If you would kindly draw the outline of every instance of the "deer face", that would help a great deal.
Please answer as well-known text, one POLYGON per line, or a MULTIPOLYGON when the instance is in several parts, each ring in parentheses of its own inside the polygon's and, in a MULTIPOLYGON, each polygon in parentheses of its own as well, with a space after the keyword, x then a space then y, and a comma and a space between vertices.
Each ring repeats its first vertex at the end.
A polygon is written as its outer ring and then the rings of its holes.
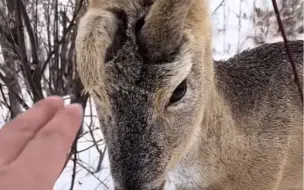
POLYGON ((202 119, 204 98, 208 92, 208 80, 205 67, 202 63, 206 48, 198 49, 197 39, 187 24, 187 19, 193 1, 165 0, 159 0, 144 6, 141 2, 134 3, 126 9, 126 5, 119 7, 118 5, 105 7, 102 11, 88 11, 80 23, 76 46, 77 52, 78 72, 85 87, 94 98, 108 149, 112 175, 117 190, 126 190, 130 189, 145 190, 162 189, 168 173, 182 157, 186 154, 197 138, 197 133, 202 119))

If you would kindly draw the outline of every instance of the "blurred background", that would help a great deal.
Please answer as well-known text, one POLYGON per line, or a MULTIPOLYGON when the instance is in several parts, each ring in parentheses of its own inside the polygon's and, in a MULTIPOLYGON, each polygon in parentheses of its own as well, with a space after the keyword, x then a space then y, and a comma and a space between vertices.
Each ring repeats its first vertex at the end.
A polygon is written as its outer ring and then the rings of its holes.
MULTIPOLYGON (((0 0, 0 127, 20 113, 26 110, 36 102, 50 95, 58 95, 64 98, 67 104, 78 102, 85 108, 85 119, 83 125, 76 138, 70 153, 70 159, 55 186, 54 190, 92 190, 96 189, 103 190, 112 189, 112 181, 109 171, 109 165, 102 134, 100 130, 94 105, 90 97, 81 93, 83 88, 75 70, 75 45, 76 29, 79 18, 86 11, 87 1, 83 0, 0 0)), ((255 47, 265 43, 277 42, 282 40, 271 0, 211 0, 210 5, 210 11, 213 27, 213 53, 214 59, 226 59, 246 49, 255 47)), ((304 39, 303 30, 303 12, 304 0, 277 0, 278 6, 288 40, 304 39)))

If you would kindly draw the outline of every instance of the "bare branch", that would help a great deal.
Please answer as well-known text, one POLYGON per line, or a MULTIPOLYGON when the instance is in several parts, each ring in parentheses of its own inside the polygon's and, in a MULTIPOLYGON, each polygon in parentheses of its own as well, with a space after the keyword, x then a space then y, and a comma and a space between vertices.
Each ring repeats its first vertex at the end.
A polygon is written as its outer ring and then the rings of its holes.
POLYGON ((295 78, 295 82, 297 85, 299 92, 302 103, 303 106, 303 100, 302 87, 301 87, 297 71, 296 65, 292 57, 288 44, 288 42, 283 25, 279 11, 277 5, 276 0, 272 0, 273 7, 275 12, 278 24, 279 24, 279 28, 281 32, 281 34, 283 38, 286 50, 292 67, 294 76, 295 78))

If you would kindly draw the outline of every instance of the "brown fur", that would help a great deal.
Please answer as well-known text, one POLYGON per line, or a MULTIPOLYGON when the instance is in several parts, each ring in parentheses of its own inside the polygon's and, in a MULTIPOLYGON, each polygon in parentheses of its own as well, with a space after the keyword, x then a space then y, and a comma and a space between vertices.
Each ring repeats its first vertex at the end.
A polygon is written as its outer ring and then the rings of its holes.
MULTIPOLYGON (((116 190, 151 190, 162 189, 165 182, 173 181, 177 189, 184 190, 286 190, 290 189, 299 190, 303 188, 303 107, 293 77, 292 71, 285 48, 282 43, 268 44, 251 50, 245 51, 226 61, 212 61, 211 27, 207 0, 155 0, 91 0, 89 10, 82 19, 79 26, 76 46, 77 54, 77 69, 85 88, 94 98, 109 151, 111 170, 116 190), (167 104, 174 90, 187 77, 188 88, 184 99, 172 105, 167 104), (139 32, 134 29, 143 14, 145 18, 145 23, 139 32), (105 61, 110 46, 115 47, 115 52, 109 61, 105 61), (117 30, 121 25, 126 26, 122 31, 117 30), (114 43, 115 40, 119 42, 117 48, 114 43), (121 10, 121 15, 114 15, 121 10)), ((289 43, 300 75, 301 85, 303 85, 303 40, 289 43)))

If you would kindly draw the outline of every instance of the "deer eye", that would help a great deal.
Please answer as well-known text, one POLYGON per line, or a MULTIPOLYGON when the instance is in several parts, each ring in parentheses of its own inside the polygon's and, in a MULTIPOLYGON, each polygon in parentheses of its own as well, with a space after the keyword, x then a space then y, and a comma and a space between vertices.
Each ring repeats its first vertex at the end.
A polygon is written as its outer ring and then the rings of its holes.
POLYGON ((171 99, 170 97, 169 105, 170 105, 181 100, 186 93, 187 89, 187 81, 185 80, 181 82, 177 87, 172 94, 171 99))

